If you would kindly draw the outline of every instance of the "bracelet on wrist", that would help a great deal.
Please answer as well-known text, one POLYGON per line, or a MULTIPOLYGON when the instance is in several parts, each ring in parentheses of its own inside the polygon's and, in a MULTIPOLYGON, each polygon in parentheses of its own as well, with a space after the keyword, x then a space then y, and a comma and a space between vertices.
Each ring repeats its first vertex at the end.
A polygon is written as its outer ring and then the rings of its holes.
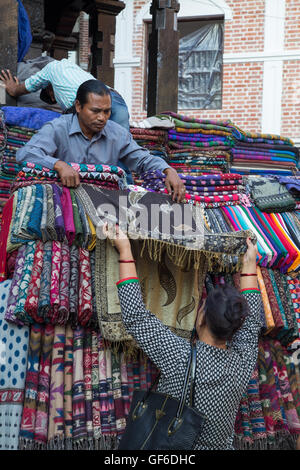
POLYGON ((119 263, 136 263, 136 261, 134 260, 119 260, 119 263))
POLYGON ((257 276, 257 273, 241 273, 240 276, 257 276))

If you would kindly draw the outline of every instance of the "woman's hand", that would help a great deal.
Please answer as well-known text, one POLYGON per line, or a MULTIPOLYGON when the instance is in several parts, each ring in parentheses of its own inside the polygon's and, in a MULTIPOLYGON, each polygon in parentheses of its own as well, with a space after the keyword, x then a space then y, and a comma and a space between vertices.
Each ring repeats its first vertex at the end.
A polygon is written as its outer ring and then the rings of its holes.
POLYGON ((248 248, 243 258, 242 273, 255 273, 256 271, 256 258, 258 253, 257 244, 253 244, 250 238, 247 238, 247 242, 248 248))
POLYGON ((103 232, 106 237, 113 241, 114 246, 116 247, 120 254, 120 258, 125 259, 133 259, 132 254, 130 242, 126 234, 120 229, 118 225, 113 226, 105 223, 103 227, 103 232))

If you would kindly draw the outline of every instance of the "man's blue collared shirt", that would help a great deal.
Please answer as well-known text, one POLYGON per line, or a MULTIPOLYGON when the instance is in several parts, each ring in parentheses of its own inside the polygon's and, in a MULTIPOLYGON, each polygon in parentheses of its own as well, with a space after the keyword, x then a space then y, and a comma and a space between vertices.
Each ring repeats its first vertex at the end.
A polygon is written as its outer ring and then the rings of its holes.
POLYGON ((147 149, 140 147, 134 140, 128 131, 113 121, 108 120, 103 130, 93 136, 91 140, 84 135, 80 127, 77 115, 67 114, 60 117, 44 125, 31 139, 26 145, 17 151, 16 158, 19 163, 26 161, 42 165, 52 170, 56 161, 61 160, 67 162, 97 164, 117 165, 120 159, 130 170, 140 174, 146 171, 153 170, 163 170, 170 167, 162 158, 151 156, 147 149))

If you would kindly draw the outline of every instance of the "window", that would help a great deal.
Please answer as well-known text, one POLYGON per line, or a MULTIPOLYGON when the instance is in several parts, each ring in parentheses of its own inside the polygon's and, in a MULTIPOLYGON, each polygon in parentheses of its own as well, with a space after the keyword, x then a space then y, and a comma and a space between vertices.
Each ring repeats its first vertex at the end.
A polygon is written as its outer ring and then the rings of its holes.
POLYGON ((179 24, 180 39, 179 44, 179 54, 178 109, 220 109, 222 106, 222 83, 223 49, 223 21, 215 22, 217 21, 180 21, 179 24))
MULTIPOLYGON (((178 96, 178 109, 182 110, 189 109, 222 109, 222 83, 224 18, 215 18, 212 20, 203 19, 183 20, 178 20, 178 28, 180 36, 179 43, 178 96)), ((152 27, 151 23, 148 23, 148 39, 152 27)))

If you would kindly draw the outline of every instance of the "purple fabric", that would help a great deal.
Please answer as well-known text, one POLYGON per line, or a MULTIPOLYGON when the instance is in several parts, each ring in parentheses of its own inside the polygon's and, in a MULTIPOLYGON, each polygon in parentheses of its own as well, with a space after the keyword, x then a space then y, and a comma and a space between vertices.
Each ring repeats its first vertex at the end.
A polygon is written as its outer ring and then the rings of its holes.
POLYGON ((55 228, 57 235, 59 241, 63 241, 65 237, 65 228, 63 214, 62 210, 61 195, 61 190, 58 185, 54 184, 52 184, 53 194, 54 209, 55 217, 55 228))
POLYGON ((73 214, 73 210, 71 197, 69 188, 63 187, 63 192, 61 198, 62 209, 65 228, 66 235, 68 242, 69 245, 71 246, 75 238, 75 228, 73 214))

